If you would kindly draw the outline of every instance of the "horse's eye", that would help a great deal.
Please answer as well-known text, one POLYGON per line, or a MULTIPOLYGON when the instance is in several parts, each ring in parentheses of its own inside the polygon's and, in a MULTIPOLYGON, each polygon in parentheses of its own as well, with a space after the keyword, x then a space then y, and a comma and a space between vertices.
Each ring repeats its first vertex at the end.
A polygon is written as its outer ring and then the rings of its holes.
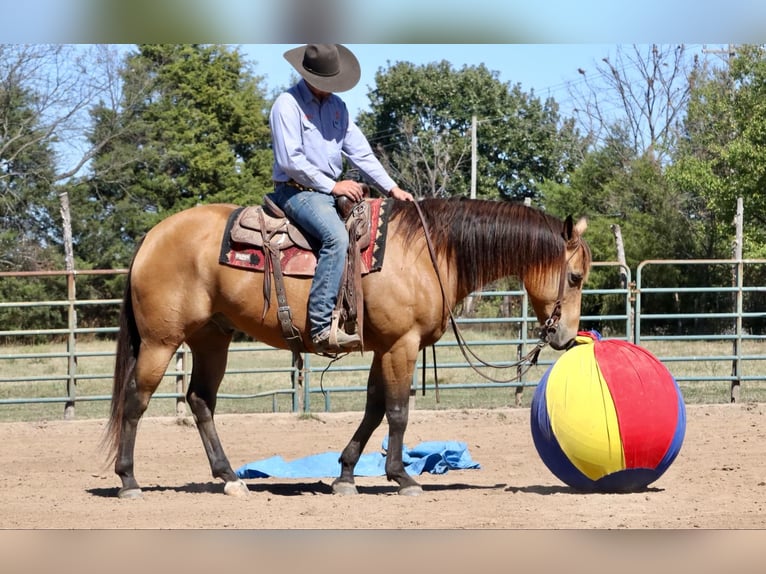
POLYGON ((575 287, 581 285, 583 281, 583 275, 579 273, 569 273, 569 284, 571 287, 575 287))

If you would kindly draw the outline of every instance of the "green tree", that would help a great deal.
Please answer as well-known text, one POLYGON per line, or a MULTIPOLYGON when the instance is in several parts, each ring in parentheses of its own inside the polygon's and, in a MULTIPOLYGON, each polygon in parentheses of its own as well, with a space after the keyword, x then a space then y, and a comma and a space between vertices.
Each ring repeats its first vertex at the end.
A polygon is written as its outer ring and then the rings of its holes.
POLYGON ((67 189, 71 178, 83 173, 84 169, 98 152, 120 133, 115 130, 101 130, 88 140, 84 138, 94 104, 105 111, 116 109, 116 94, 119 89, 119 79, 115 71, 119 56, 116 47, 103 45, 0 44, 0 201, 3 221, 0 233, 0 259, 5 267, 14 270, 37 269, 61 269, 63 256, 63 230, 60 214, 59 194, 67 189))
POLYGON ((685 196, 670 187, 661 165, 648 154, 636 155, 627 132, 615 126, 610 137, 606 139, 603 147, 588 154, 582 163, 572 175, 569 186, 546 185, 545 201, 546 209, 562 217, 571 213, 587 216, 589 220, 588 237, 596 260, 615 260, 615 247, 611 226, 615 224, 620 225, 625 241, 626 261, 632 269, 642 260, 654 258, 688 258, 696 256, 698 249, 694 241, 700 238, 689 216, 685 196))
MULTIPOLYGON (((589 153, 571 177, 569 185, 551 184, 545 185, 544 202, 547 210, 560 216, 571 213, 585 215, 589 222, 586 236, 596 261, 617 261, 617 256, 614 226, 619 226, 623 239, 626 265, 634 272, 640 262, 650 259, 687 259, 697 257, 703 237, 697 222, 689 216, 688 198, 670 185, 662 166, 649 152, 637 155, 629 130, 616 123, 601 148, 589 153)), ((669 268, 663 268, 663 276, 651 278, 654 286, 698 285, 706 283, 696 270, 669 268)), ((612 296, 592 297, 585 305, 584 312, 596 315, 619 313, 624 307, 624 298, 612 296)), ((594 273, 589 281, 589 288, 596 289, 616 288, 620 286, 618 274, 594 273)), ((674 312, 679 310, 679 301, 670 296, 649 303, 647 308, 654 312, 674 312)))
POLYGON ((729 60, 727 67, 702 70, 694 82, 681 140, 668 174, 676 188, 697 198, 699 215, 706 220, 710 240, 708 257, 731 258, 731 242, 734 230, 733 223, 738 197, 742 197, 744 205, 744 239, 743 252, 745 257, 766 257, 766 152, 766 48, 759 46, 740 46, 729 60))
POLYGON ((104 133, 120 133, 100 149, 93 162, 91 175, 71 188, 78 201, 73 201, 78 253, 94 267, 120 267, 128 264, 137 239, 158 221, 177 211, 203 202, 258 203, 271 187, 271 157, 267 113, 268 105, 259 78, 253 74, 237 50, 217 45, 140 45, 136 53, 129 54, 121 71, 123 84, 120 111, 102 105, 93 109, 92 140, 102 139, 104 133))
POLYGON ((52 185, 55 178, 54 155, 49 142, 40 136, 40 131, 44 129, 34 119, 35 94, 6 76, 7 81, 0 85, 0 121, 2 125, 2 134, 0 138, 0 270, 35 270, 52 268, 51 262, 50 233, 55 196, 52 190, 52 185))
POLYGON ((615 122, 619 123, 634 150, 641 155, 648 153, 664 164, 674 148, 678 125, 689 100, 690 83, 687 78, 697 70, 698 58, 690 58, 684 45, 653 45, 616 46, 614 53, 606 56, 596 63, 593 72, 580 67, 581 79, 569 85, 570 95, 575 107, 578 124, 594 145, 598 145, 611 136, 615 122))
MULTIPOLYGON (((42 135, 45 129, 36 118, 37 95, 31 90, 26 88, 18 75, 5 74, 0 84, 0 185, 0 271, 41 271, 62 268, 64 258, 52 240, 53 219, 57 203, 53 182, 55 178, 54 154, 49 140, 42 135)), ((0 301, 37 301, 66 296, 61 283, 42 278, 21 278, 7 277, 0 280, 0 301)), ((47 307, 0 309, 0 326, 33 329, 43 326, 61 326, 62 309, 47 307)))
POLYGON ((519 85, 512 86, 498 80, 497 73, 490 71, 483 65, 454 69, 448 61, 419 66, 402 61, 376 73, 376 86, 368 93, 371 110, 360 115, 359 124, 385 162, 404 184, 420 196, 469 194, 471 187, 471 138, 473 116, 477 117, 477 197, 510 199, 538 198, 540 184, 546 181, 564 181, 579 157, 579 141, 571 120, 561 120, 557 104, 552 98, 542 101, 533 94, 523 92, 519 85))

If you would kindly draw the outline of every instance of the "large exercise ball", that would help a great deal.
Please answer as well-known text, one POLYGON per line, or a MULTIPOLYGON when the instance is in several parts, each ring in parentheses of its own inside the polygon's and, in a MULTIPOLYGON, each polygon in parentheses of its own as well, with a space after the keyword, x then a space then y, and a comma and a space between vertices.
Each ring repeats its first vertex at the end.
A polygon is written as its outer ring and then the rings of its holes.
POLYGON ((536 389, 531 404, 531 427, 534 444, 541 458, 550 471, 564 483, 577 490, 589 492, 632 492, 642 490, 661 476, 676 458, 682 446, 686 426, 685 405, 677 382, 665 366, 649 351, 632 343, 620 340, 602 340, 598 332, 579 333, 576 345, 565 352, 547 370, 536 389))

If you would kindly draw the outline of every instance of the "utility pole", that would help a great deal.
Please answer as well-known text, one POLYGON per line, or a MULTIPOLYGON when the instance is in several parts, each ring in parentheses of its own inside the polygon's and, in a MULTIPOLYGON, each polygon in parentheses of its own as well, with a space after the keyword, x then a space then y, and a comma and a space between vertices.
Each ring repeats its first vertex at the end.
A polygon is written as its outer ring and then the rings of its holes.
POLYGON ((731 44, 727 44, 727 49, 709 49, 703 45, 703 53, 706 54, 725 55, 727 58, 727 65, 730 65, 732 59, 736 54, 736 50, 731 44))
POLYGON ((476 198, 477 176, 477 118, 474 114, 472 117, 471 132, 471 173, 470 196, 471 200, 476 198))
MULTIPOLYGON (((733 247, 732 286, 734 290, 732 297, 735 314, 733 348, 733 355, 730 388, 730 402, 734 403, 739 402, 740 394, 742 346, 742 327, 743 295, 742 291, 744 267, 742 262, 743 252, 743 222, 744 218, 743 197, 738 197, 736 207, 736 214, 733 222, 735 229, 735 238, 733 247)), ((726 63, 730 71, 731 63, 736 51, 732 44, 727 44, 726 49, 708 49, 703 46, 703 54, 717 54, 726 56, 726 63)), ((730 77, 727 86, 732 89, 730 77)))

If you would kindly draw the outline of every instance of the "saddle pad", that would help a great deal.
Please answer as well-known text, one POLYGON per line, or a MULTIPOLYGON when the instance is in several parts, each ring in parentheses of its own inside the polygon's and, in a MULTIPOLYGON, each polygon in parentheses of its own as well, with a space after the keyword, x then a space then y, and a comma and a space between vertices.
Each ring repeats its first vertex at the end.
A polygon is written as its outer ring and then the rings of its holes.
MULTIPOLYGON (((385 199, 370 200, 370 229, 372 240, 369 245, 361 254, 362 274, 378 271, 382 268, 385 251, 388 217, 393 200, 385 199)), ((219 259, 219 263, 237 268, 263 272, 265 256, 262 248, 231 241, 230 230, 240 211, 245 208, 241 207, 232 212, 224 229, 219 259)), ((295 247, 291 247, 280 252, 280 258, 283 276, 294 276, 313 277, 316 266, 316 255, 313 251, 295 247)))

